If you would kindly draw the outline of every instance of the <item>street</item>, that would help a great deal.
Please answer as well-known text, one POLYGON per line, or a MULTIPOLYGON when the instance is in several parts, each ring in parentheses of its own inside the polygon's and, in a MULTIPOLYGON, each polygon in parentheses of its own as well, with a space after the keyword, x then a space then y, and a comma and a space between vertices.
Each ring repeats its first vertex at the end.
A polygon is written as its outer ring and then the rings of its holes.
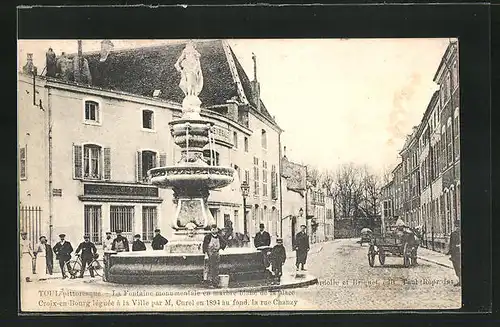
MULTIPOLYGON (((400 257, 387 257, 385 266, 381 268, 377 257, 373 268, 368 265, 367 257, 368 245, 359 246, 356 239, 346 239, 320 243, 312 245, 306 268, 308 273, 318 277, 318 284, 302 288, 287 289, 276 293, 235 291, 231 294, 231 289, 221 290, 224 294, 206 293, 202 288, 190 286, 120 285, 103 282, 100 278, 90 279, 88 275, 84 279, 62 280, 57 274, 47 281, 28 283, 22 283, 22 299, 23 307, 30 311, 87 311, 116 310, 118 301, 121 309, 129 311, 186 311, 200 309, 209 311, 222 309, 229 310, 362 310, 451 309, 460 307, 461 295, 461 287, 452 286, 457 280, 453 270, 421 259, 416 267, 404 268, 400 257)), ((284 274, 295 275, 295 257, 289 257, 285 263, 284 274)))
MULTIPOLYGON (((368 244, 361 246, 356 243, 357 239, 347 239, 323 243, 322 251, 310 255, 306 267, 310 273, 318 277, 319 284, 306 288, 294 290, 296 297, 312 303, 320 310, 367 310, 422 309, 444 309, 459 308, 461 300, 461 287, 452 286, 457 280, 453 270, 436 264, 420 260, 417 266, 405 269, 402 264, 402 258, 396 257, 386 257, 385 267, 381 267, 377 256, 374 267, 370 267, 367 260, 368 244)), ((295 258, 286 260, 287 270, 293 270, 295 258)))

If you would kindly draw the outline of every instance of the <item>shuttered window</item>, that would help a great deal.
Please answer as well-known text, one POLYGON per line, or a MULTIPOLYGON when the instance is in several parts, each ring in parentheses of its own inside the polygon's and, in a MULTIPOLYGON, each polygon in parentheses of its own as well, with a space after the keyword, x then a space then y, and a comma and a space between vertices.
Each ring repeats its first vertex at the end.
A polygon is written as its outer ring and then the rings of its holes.
POLYGON ((83 171, 82 154, 82 146, 80 145, 73 145, 73 158, 74 168, 73 175, 74 179, 81 179, 83 175, 82 176, 83 171))
POLYGON ((111 149, 109 148, 104 148, 104 152, 103 150, 104 156, 104 179, 106 180, 110 180, 111 178, 111 149))
POLYGON ((148 171, 153 168, 166 166, 166 154, 164 153, 159 154, 153 151, 146 150, 144 151, 138 151, 136 155, 136 182, 143 183, 150 183, 150 176, 148 176, 148 171))

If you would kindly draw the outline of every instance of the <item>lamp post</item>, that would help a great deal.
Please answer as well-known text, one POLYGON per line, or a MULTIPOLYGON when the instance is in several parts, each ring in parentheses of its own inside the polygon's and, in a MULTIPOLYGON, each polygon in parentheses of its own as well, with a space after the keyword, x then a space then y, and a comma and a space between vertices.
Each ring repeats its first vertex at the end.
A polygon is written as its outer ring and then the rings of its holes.
POLYGON ((244 223, 244 234, 247 235, 247 224, 246 205, 246 198, 248 197, 249 193, 249 186, 247 182, 248 181, 243 181, 241 185, 241 189, 243 198, 243 205, 244 223))

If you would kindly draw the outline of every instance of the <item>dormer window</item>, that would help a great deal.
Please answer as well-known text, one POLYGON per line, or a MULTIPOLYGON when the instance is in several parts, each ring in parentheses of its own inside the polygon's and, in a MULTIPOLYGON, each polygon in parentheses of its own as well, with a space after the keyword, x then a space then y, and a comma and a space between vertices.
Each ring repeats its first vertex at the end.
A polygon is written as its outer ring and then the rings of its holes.
POLYGON ((143 110, 142 113, 142 127, 145 128, 143 129, 154 130, 154 112, 151 110, 143 110))
POLYGON ((93 101, 85 101, 85 114, 84 112, 85 118, 85 122, 96 123, 100 123, 100 118, 99 105, 97 102, 93 101))

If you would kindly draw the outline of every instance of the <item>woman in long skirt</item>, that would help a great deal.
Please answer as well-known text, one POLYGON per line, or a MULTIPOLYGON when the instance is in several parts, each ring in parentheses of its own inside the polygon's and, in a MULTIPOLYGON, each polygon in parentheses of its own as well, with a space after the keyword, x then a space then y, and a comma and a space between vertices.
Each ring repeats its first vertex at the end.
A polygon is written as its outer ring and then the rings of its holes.
POLYGON ((36 275, 38 280, 46 280, 47 278, 47 269, 46 254, 47 256, 45 243, 47 242, 46 238, 42 235, 40 238, 40 243, 39 243, 35 252, 36 256, 35 267, 36 275))

